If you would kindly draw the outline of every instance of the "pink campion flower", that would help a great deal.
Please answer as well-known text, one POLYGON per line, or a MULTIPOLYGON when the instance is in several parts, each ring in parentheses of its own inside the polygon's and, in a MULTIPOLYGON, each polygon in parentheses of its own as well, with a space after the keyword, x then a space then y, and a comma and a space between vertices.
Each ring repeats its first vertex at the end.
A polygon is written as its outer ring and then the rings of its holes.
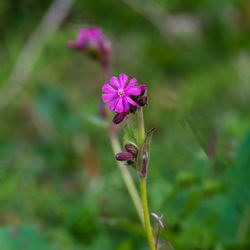
POLYGON ((68 41, 67 44, 68 48, 70 48, 79 51, 84 52, 94 59, 98 60, 101 64, 105 72, 105 75, 109 75, 108 74, 110 67, 111 58, 112 54, 112 50, 111 43, 107 36, 103 34, 102 30, 98 27, 95 27, 89 28, 84 27, 79 30, 76 41, 68 41))
POLYGON ((110 51, 110 43, 106 36, 102 33, 101 29, 98 27, 87 28, 83 27, 79 31, 76 41, 68 41, 67 45, 68 47, 73 49, 82 51, 87 50, 94 50, 98 51, 102 53, 109 53, 110 51))
POLYGON ((127 75, 123 73, 119 75, 119 80, 116 76, 111 77, 110 81, 110 85, 107 83, 103 85, 102 90, 105 94, 102 94, 102 98, 103 102, 107 102, 111 101, 108 105, 108 109, 113 110, 118 113, 127 112, 130 108, 129 104, 133 105, 134 106, 138 106, 138 104, 129 97, 132 96, 136 96, 140 95, 141 91, 141 87, 135 87, 133 86, 137 84, 137 80, 134 78, 131 79, 126 86, 127 80, 128 82, 128 77, 127 75), (109 86, 112 85, 113 87, 109 86))

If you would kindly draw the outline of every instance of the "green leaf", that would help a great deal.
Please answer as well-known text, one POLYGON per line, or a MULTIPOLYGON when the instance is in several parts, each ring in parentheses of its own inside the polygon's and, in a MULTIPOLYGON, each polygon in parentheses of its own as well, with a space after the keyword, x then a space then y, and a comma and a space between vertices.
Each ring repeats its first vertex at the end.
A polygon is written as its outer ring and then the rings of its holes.
POLYGON ((124 144, 130 143, 135 145, 136 147, 137 145, 137 140, 135 134, 135 127, 133 125, 129 124, 127 124, 125 130, 124 137, 124 141, 123 139, 124 144))
POLYGON ((153 132, 157 129, 153 128, 147 132, 146 135, 145 139, 139 151, 137 161, 137 170, 142 174, 140 175, 146 176, 150 153, 150 145, 152 138, 153 132))

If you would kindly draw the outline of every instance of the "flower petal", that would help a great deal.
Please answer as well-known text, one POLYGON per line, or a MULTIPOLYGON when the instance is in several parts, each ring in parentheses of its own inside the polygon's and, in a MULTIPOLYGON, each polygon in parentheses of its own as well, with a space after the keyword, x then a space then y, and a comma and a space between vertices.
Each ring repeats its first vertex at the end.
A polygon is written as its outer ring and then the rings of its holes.
POLYGON ((123 98, 124 108, 124 112, 127 112, 128 111, 130 107, 129 108, 129 104, 126 98, 123 98))
POLYGON ((132 78, 129 82, 126 88, 127 89, 131 88, 132 87, 136 84, 137 84, 137 80, 134 78, 132 78))
POLYGON ((77 38, 77 43, 84 45, 84 44, 86 41, 88 34, 88 29, 86 28, 81 28, 79 31, 77 38))
POLYGON ((117 97, 117 93, 109 93, 107 94, 102 94, 102 98, 103 102, 107 102, 111 100, 116 97, 117 97))
POLYGON ((106 84, 103 85, 102 90, 104 92, 113 93, 118 91, 116 90, 110 86, 110 85, 106 83, 106 84))
POLYGON ((107 106, 109 110, 114 110, 116 107, 117 103, 119 99, 120 98, 115 98, 114 100, 110 102, 107 106))
POLYGON ((118 89, 120 88, 120 83, 117 77, 113 76, 112 78, 111 76, 110 83, 111 85, 118 89))
POLYGON ((146 85, 142 85, 140 86, 141 90, 141 95, 144 95, 147 89, 146 85))
POLYGON ((119 76, 121 87, 122 88, 124 88, 128 79, 128 76, 126 74, 122 73, 119 75, 119 76))
POLYGON ((139 87, 132 87, 134 88, 130 88, 126 90, 126 94, 128 95, 132 95, 137 96, 141 94, 141 88, 139 87))
POLYGON ((125 97, 127 101, 131 104, 135 106, 138 106, 138 104, 131 99, 131 98, 127 96, 125 97))
POLYGON ((115 110, 118 114, 119 113, 123 112, 124 108, 123 105, 123 98, 119 98, 119 99, 116 106, 115 110))

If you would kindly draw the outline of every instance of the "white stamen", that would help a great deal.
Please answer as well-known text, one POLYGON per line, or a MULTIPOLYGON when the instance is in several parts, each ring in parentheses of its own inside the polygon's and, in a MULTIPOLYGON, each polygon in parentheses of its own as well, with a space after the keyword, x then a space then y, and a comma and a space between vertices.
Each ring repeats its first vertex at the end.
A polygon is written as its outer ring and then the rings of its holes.
POLYGON ((118 89, 118 93, 121 98, 124 94, 124 90, 122 89, 118 89))

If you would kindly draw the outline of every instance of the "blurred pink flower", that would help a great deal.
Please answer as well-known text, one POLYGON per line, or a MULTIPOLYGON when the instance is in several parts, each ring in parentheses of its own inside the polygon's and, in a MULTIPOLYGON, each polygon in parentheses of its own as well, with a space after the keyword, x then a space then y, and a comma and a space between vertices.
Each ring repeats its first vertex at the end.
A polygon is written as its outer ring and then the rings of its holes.
POLYGON ((98 27, 87 28, 83 27, 79 31, 76 41, 68 41, 67 45, 69 48, 82 51, 87 50, 93 50, 98 51, 102 53, 109 53, 110 51, 110 43, 106 36, 102 33, 101 29, 98 27))
POLYGON ((108 105, 108 109, 113 110, 115 110, 117 113, 126 112, 130 109, 129 104, 136 106, 138 106, 138 104, 131 99, 130 96, 137 96, 141 94, 141 88, 139 87, 133 87, 136 83, 137 85, 137 80, 134 78, 131 79, 126 86, 127 80, 128 82, 128 77, 127 75, 123 73, 119 75, 119 80, 116 76, 111 77, 110 81, 110 85, 106 83, 102 86, 102 91, 106 93, 102 94, 102 98, 103 102, 107 102, 111 101, 108 105), (113 87, 109 86, 112 85, 113 87))

